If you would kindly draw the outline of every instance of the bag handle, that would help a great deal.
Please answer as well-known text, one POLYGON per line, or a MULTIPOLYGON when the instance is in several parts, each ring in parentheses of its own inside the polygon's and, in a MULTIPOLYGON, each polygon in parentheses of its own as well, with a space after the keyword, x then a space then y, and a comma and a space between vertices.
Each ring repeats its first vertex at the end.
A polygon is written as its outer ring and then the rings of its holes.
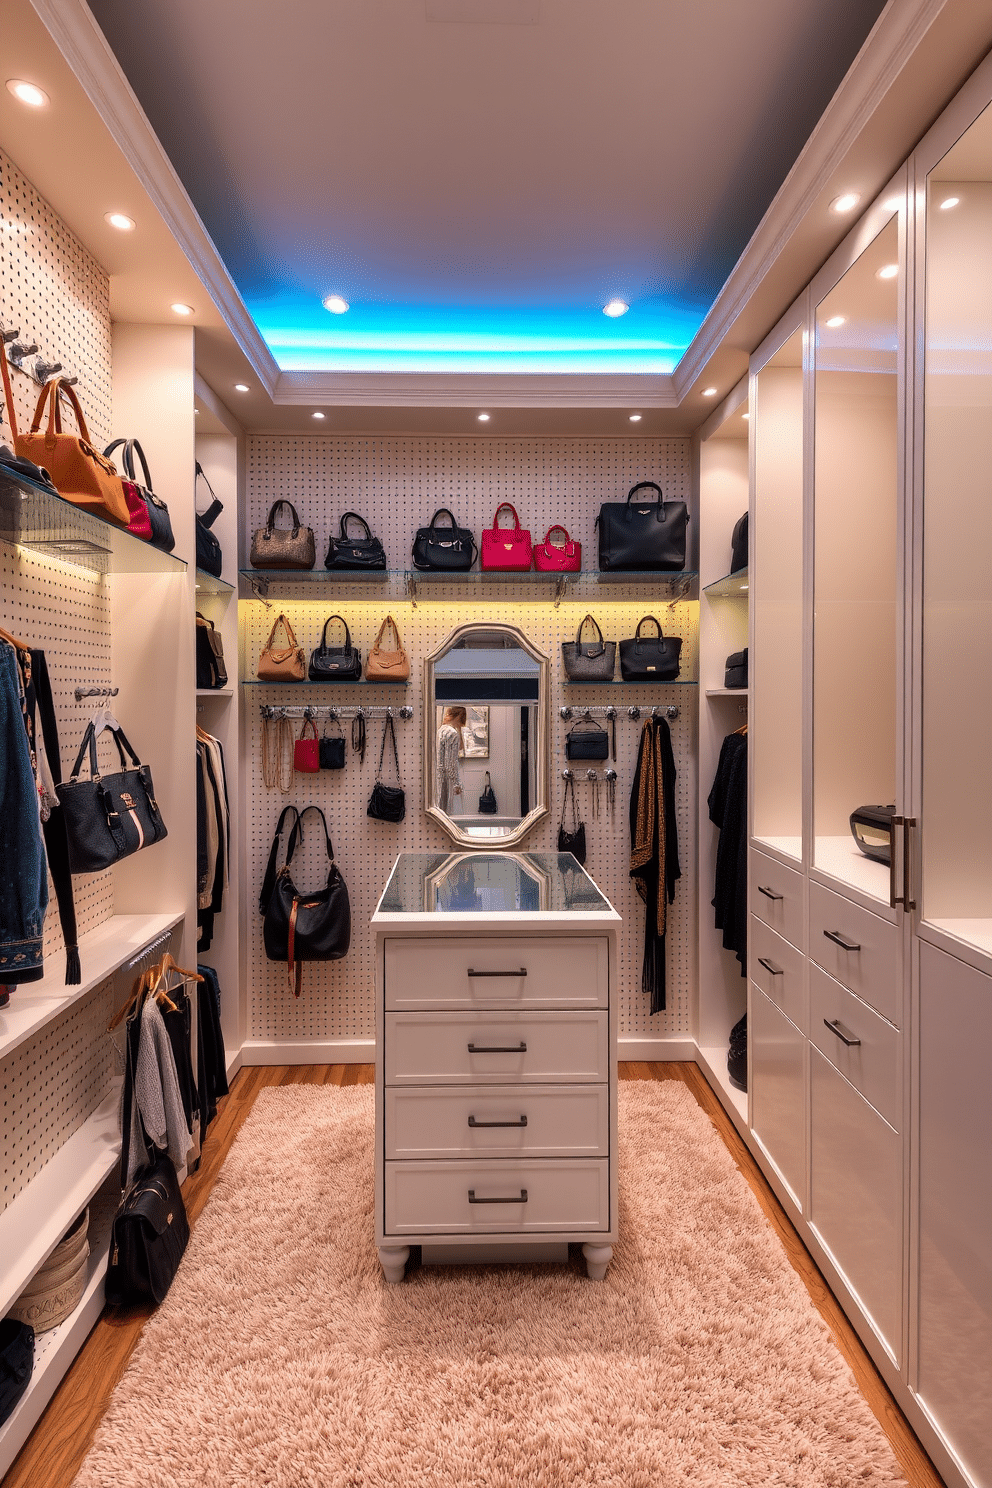
POLYGON ((303 722, 298 740, 302 740, 307 737, 307 729, 312 729, 312 736, 315 741, 318 739, 318 736, 315 723, 311 717, 307 717, 303 722))
POLYGON ((570 774, 566 780, 563 796, 562 812, 560 825, 560 829, 564 829, 567 804, 571 797, 572 813, 572 827, 573 833, 577 832, 579 827, 574 789, 574 780, 570 774))
POLYGON ((347 524, 349 520, 357 521, 364 530, 366 540, 373 541, 373 535, 367 522, 360 514, 350 511, 342 514, 339 524, 340 540, 348 541, 347 524))
POLYGON ((211 630, 215 629, 214 622, 205 617, 201 612, 197 611, 195 613, 196 621, 201 622, 205 627, 209 627, 211 630))
POLYGON ((284 613, 280 613, 273 624, 265 649, 271 651, 280 623, 284 626, 288 644, 290 650, 298 648, 298 643, 291 625, 284 613))
POLYGON ((202 526, 209 529, 223 510, 223 505, 216 496, 208 479, 205 474, 199 461, 195 461, 194 491, 194 510, 196 497, 196 481, 202 478, 206 485, 212 499, 207 509, 203 514, 195 513, 202 526))
POLYGON ((665 522, 664 499, 664 494, 661 487, 655 481, 640 481, 632 487, 628 493, 627 502, 626 521, 631 521, 631 500, 639 490, 654 490, 657 494, 657 506, 656 521, 665 522))
POLYGON ((16 421, 16 415, 11 384, 5 343, 0 342, 0 373, 2 373, 2 381, 8 421, 11 432, 12 443, 16 455, 17 451, 18 436, 16 421))
POLYGON ((326 634, 328 626, 332 621, 337 620, 342 624, 345 634, 345 648, 351 649, 352 644, 348 625, 343 616, 335 614, 328 617, 323 626, 320 649, 323 650, 327 649, 327 645, 326 634))
POLYGON ((450 526, 454 529, 457 525, 453 514, 448 508, 438 508, 435 512, 431 519, 430 526, 433 530, 437 525, 437 517, 445 515, 449 518, 450 526))
POLYGON ((288 507, 292 517, 293 526, 292 531, 294 539, 298 535, 301 525, 299 517, 293 504, 286 499, 279 499, 273 503, 266 521, 266 530, 271 533, 275 528, 275 520, 280 507, 288 507))
POLYGON ((583 716, 575 720, 568 732, 569 736, 581 728, 591 728, 598 733, 606 733, 606 730, 601 728, 591 716, 583 716))
POLYGON ((378 784, 381 779, 387 737, 391 739, 397 782, 397 786, 401 785, 397 745, 393 717, 390 710, 385 721, 380 752, 380 757, 375 779, 378 784))
POLYGON ((576 645, 581 654, 582 639, 581 641, 582 632, 587 622, 591 623, 596 631, 599 641, 598 649, 591 650, 584 654, 590 657, 601 656, 605 651, 605 642, 600 628, 592 613, 586 613, 579 625, 576 636, 576 645))
POLYGON ((380 627, 375 641, 372 648, 373 653, 378 651, 387 627, 391 626, 396 639, 396 651, 403 651, 402 641, 396 623, 391 614, 387 614, 380 627))
POLYGON ((545 546, 551 546, 550 541, 552 532, 560 532, 564 535, 565 541, 563 544, 554 544, 553 546, 564 549, 567 549, 571 541, 567 530, 562 524, 553 524, 547 531, 544 541, 545 546))
POLYGON ((503 502, 497 507, 493 523, 493 530, 498 529, 500 525, 499 519, 502 512, 507 510, 512 513, 514 520, 514 530, 518 533, 521 529, 518 515, 512 504, 508 502, 503 502))
POLYGON ((276 876, 276 865, 286 819, 291 813, 298 823, 299 813, 295 805, 287 805, 282 811, 277 824, 260 892, 259 903, 259 912, 264 916, 267 911, 274 887, 276 876))
POLYGON ((286 866, 290 864, 298 846, 302 840, 304 824, 303 820, 307 813, 315 811, 319 814, 323 826, 327 856, 329 864, 333 865, 334 859, 334 854, 325 817, 322 809, 315 804, 310 804, 297 814, 297 819, 290 833, 287 851, 286 866))
POLYGON ((650 622, 655 624, 658 633, 656 638, 660 640, 664 639, 663 631, 660 622, 652 615, 645 615, 638 623, 634 638, 636 642, 641 640, 641 628, 644 623, 650 622))
POLYGON ((137 484, 134 461, 134 453, 136 452, 142 469, 144 481, 144 486, 149 493, 153 489, 148 465, 140 443, 135 439, 121 437, 113 441, 103 452, 108 459, 119 446, 124 446, 122 461, 126 478, 137 484))

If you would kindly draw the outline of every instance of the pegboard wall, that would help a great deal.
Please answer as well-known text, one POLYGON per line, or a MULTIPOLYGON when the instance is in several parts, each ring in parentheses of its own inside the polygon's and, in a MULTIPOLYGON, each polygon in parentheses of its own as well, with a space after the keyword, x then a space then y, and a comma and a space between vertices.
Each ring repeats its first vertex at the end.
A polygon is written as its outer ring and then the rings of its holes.
MULTIPOLYGON (((577 799, 589 846, 586 867, 624 918, 620 938, 620 1036, 649 1038, 691 1036, 696 958, 696 868, 697 722, 696 687, 677 685, 564 686, 560 642, 573 638, 583 614, 592 611, 608 640, 631 636, 643 614, 656 613, 666 632, 683 636, 682 678, 698 676, 698 603, 660 601, 648 585, 613 585, 554 607, 549 591, 510 579, 482 592, 423 585, 415 606, 392 583, 378 600, 343 583, 318 601, 241 602, 241 677, 251 680, 274 618, 285 610, 301 645, 313 649, 327 615, 342 613, 364 658, 387 611, 395 617, 411 663, 410 686, 245 686, 242 781, 246 863, 248 1036, 257 1040, 374 1038, 374 951, 369 921, 398 851, 454 851, 448 836, 424 815, 421 746, 423 722, 422 660, 459 624, 500 620, 515 624, 551 658, 552 812, 526 839, 524 850, 554 851, 562 802, 566 723, 559 718, 559 706, 617 705, 616 811, 610 817, 604 784, 599 786, 599 817, 593 818, 593 789, 577 770, 577 799), (266 961, 256 903, 275 825, 286 803, 324 808, 339 866, 349 887, 353 918, 352 948, 343 962, 307 965, 299 1002, 287 987, 285 968, 266 961), (668 919, 668 1008, 652 1018, 640 989, 644 909, 629 880, 628 802, 642 726, 626 717, 626 707, 674 703, 681 713, 670 725, 677 769, 677 808, 682 875, 668 919), (368 819, 366 812, 382 738, 382 723, 370 721, 364 766, 348 745, 346 769, 295 776, 290 793, 264 787, 261 770, 261 704, 412 705, 414 717, 395 723, 408 813, 400 826, 368 819)), ((656 479, 670 498, 690 499, 689 441, 262 437, 249 439, 246 541, 279 496, 290 499, 318 539, 318 567, 343 510, 359 511, 385 545, 390 569, 408 568, 413 531, 444 505, 479 538, 501 500, 511 501, 536 542, 556 520, 583 543, 585 567, 595 566, 595 517, 603 500, 621 499, 639 479, 656 479)), ((325 876, 319 833, 310 825, 304 850, 294 858, 294 880, 304 890, 322 886, 325 876)))

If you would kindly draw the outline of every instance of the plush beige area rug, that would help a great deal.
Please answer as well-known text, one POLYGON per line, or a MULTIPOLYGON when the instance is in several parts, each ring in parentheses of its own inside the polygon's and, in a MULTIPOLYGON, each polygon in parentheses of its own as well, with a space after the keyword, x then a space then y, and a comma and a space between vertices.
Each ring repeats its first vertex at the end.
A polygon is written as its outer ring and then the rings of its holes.
POLYGON ((588 1282, 579 1256, 568 1266, 418 1268, 398 1287, 383 1283, 373 1242, 371 1088, 287 1087, 263 1090, 226 1162, 168 1297, 147 1327, 75 1483, 79 1488, 490 1488, 598 1485, 608 1488, 782 1488, 787 1485, 890 1485, 904 1482, 891 1449, 728 1152, 686 1088, 675 1082, 621 1084, 621 1239, 605 1282, 588 1282))

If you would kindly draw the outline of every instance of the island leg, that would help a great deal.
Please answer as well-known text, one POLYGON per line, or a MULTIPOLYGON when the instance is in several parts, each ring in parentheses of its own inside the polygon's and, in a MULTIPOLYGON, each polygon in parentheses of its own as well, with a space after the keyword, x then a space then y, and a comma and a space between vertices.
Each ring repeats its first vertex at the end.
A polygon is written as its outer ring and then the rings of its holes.
POLYGON ((584 1256, 586 1260, 588 1277, 593 1280, 601 1280, 605 1278, 606 1271, 613 1254, 613 1246, 587 1243, 582 1246, 584 1256))
POLYGON ((378 1247, 378 1253, 385 1279, 387 1283, 395 1284, 402 1281, 406 1263, 409 1257, 410 1250, 407 1245, 397 1247, 378 1247))

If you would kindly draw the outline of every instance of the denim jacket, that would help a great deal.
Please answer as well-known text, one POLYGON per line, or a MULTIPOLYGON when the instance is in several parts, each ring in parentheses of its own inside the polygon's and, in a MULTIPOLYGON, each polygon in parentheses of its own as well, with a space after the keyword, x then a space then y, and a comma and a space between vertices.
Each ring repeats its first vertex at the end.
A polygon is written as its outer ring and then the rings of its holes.
POLYGON ((20 670, 14 648, 0 641, 0 779, 3 788, 0 803, 0 984, 15 984, 23 980, 36 980, 42 966, 42 941, 44 917, 48 901, 47 864, 41 829, 38 795, 24 719, 20 670))

